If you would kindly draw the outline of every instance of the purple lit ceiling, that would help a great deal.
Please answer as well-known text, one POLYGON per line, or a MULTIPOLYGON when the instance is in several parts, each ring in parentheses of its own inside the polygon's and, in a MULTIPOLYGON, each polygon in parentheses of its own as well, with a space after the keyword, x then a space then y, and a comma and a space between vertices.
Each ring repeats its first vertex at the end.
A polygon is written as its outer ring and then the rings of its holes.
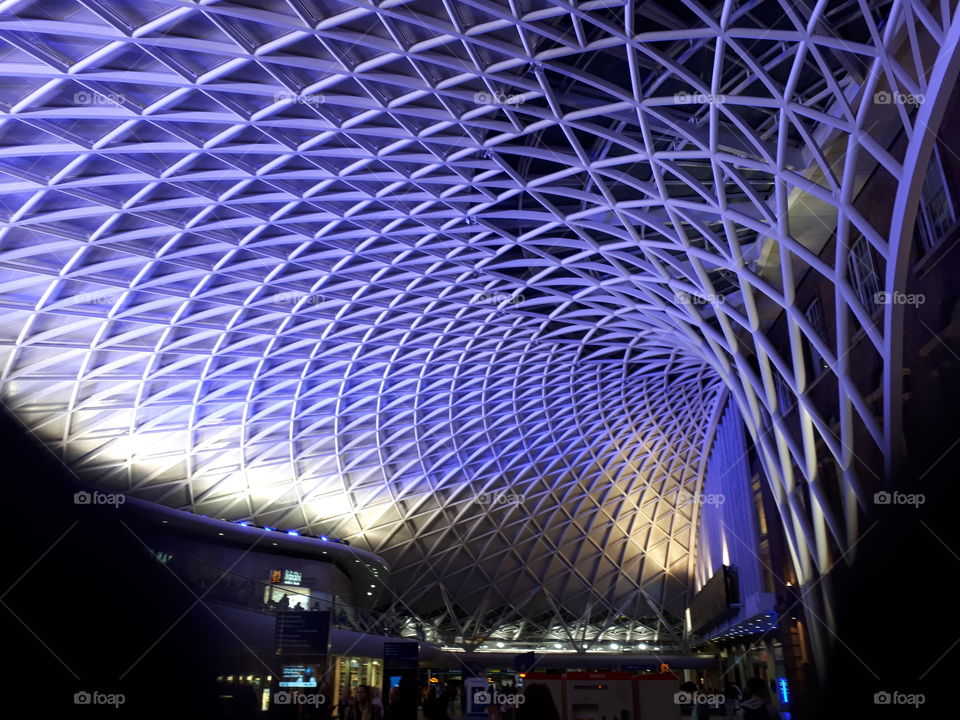
MULTIPOLYGON (((812 573, 831 541, 843 548, 855 534, 856 517, 793 501, 798 482, 818 482, 817 457, 837 462, 837 489, 855 504, 854 445, 864 440, 885 453, 884 425, 843 363, 851 335, 833 316, 867 325, 872 307, 850 284, 849 250, 861 235, 871 248, 881 287, 895 227, 876 227, 854 209, 852 189, 869 171, 908 172, 885 151, 892 127, 914 130, 913 114, 874 101, 883 87, 923 96, 931 79, 914 62, 946 45, 951 13, 921 11, 923 3, 665 2, 246 0, 242 2, 15 0, 0 3, 0 380, 6 405, 75 468, 111 488, 198 513, 347 538, 390 562, 396 602, 463 634, 534 636, 649 637, 674 631, 691 580, 692 510, 676 498, 697 487, 704 444, 724 388, 739 406, 770 474, 799 566, 812 573), (815 347, 845 414, 839 426, 810 400, 801 344, 815 347), (823 332, 792 302, 795 283, 810 268, 833 282, 823 332), (791 327, 791 348, 773 347, 764 332, 785 311, 791 327), (836 256, 816 257, 835 232, 843 239, 836 256)), ((884 357, 888 334, 875 326, 866 333, 878 357, 884 357)))

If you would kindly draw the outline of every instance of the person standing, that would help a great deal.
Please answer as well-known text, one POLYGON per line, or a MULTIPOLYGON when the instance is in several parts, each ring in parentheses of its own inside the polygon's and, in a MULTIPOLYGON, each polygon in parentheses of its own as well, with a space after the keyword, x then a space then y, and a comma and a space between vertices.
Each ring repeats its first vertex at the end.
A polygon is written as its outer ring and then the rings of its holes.
POLYGON ((726 683, 724 690, 724 704, 727 717, 731 718, 735 718, 740 706, 742 699, 742 692, 739 686, 731 680, 726 683))
POLYGON ((548 685, 538 683, 533 683, 524 687, 524 702, 518 705, 516 711, 516 720, 561 720, 548 685))
POLYGON ((779 712, 770 701, 769 693, 765 681, 755 676, 747 682, 748 699, 743 702, 737 716, 738 720, 782 720, 779 712))
POLYGON ((403 716, 400 704, 400 691, 399 687, 394 686, 389 689, 387 697, 387 702, 383 716, 383 720, 400 720, 403 716))
POLYGON ((354 720, 354 714, 353 712, 354 706, 351 688, 345 685, 341 692, 337 708, 337 713, 338 720, 354 720))
POLYGON ((428 720, 447 720, 447 715, 443 707, 443 704, 438 692, 438 688, 435 685, 429 684, 423 689, 422 702, 423 715, 428 720))
POLYGON ((383 716, 381 708, 373 703, 373 692, 369 685, 359 685, 355 694, 354 703, 354 715, 352 720, 383 720, 383 716))

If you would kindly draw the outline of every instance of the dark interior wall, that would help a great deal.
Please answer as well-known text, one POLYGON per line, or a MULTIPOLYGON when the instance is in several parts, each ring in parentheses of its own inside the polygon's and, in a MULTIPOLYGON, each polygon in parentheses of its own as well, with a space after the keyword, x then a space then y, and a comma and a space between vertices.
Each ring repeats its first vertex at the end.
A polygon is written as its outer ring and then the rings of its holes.
MULTIPOLYGON (((908 450, 920 455, 936 450, 944 408, 955 408, 960 397, 960 222, 954 226, 931 252, 923 253, 918 241, 912 245, 905 294, 923 300, 918 304, 905 306, 903 336, 905 378, 904 421, 908 450)), ((955 88, 944 114, 944 121, 937 138, 937 148, 946 179, 946 189, 960 218, 960 129, 953 120, 960 111, 960 93, 955 88)))
MULTIPOLYGON (((861 716, 867 706, 871 718, 906 718, 947 717, 956 714, 955 670, 960 660, 960 645, 953 621, 953 580, 960 571, 960 524, 955 520, 960 498, 957 474, 960 463, 960 287, 960 225, 950 230, 933 251, 924 254, 916 241, 912 248, 904 293, 922 298, 921 303, 905 306, 903 334, 904 364, 904 427, 909 457, 892 485, 904 496, 916 497, 915 503, 881 505, 871 504, 863 538, 856 548, 856 561, 847 572, 837 574, 838 626, 827 686, 818 703, 825 717, 861 716), (924 704, 919 707, 873 704, 875 692, 922 694, 924 704)), ((953 90, 937 140, 951 198, 960 216, 960 129, 953 120, 960 109, 960 92, 953 90)))
POLYGON ((894 483, 905 494, 923 494, 923 504, 873 506, 851 568, 835 575, 838 620, 826 685, 816 702, 817 718, 942 718, 956 715, 955 676, 960 657, 959 635, 953 617, 956 605, 953 588, 960 566, 960 525, 955 518, 960 501, 956 476, 960 461, 960 427, 955 412, 943 407, 924 424, 929 432, 922 447, 915 444, 908 463, 894 483), (924 695, 924 705, 920 707, 873 704, 874 695, 881 692, 924 695))
POLYGON ((174 575, 148 552, 150 541, 136 515, 109 505, 74 505, 74 493, 81 489, 72 473, 4 412, 0 416, 0 475, 3 479, 5 516, 1 527, 4 564, 0 621, 6 685, 2 704, 4 717, 196 717, 217 718, 217 701, 212 682, 223 653, 235 652, 236 640, 174 575), (123 693, 126 702, 119 708, 74 704, 75 692, 123 693))
POLYGON ((350 604, 354 602, 354 585, 346 574, 333 562, 279 554, 272 552, 262 544, 251 550, 249 545, 226 545, 178 536, 168 536, 157 539, 157 549, 182 557, 186 562, 221 570, 229 575, 249 579, 261 585, 270 584, 270 572, 276 568, 301 572, 303 588, 331 593, 341 603, 350 604))
MULTIPOLYGON (((939 434, 938 418, 944 407, 952 407, 960 397, 960 223, 955 224, 932 252, 924 254, 916 237, 911 246, 909 268, 903 295, 921 298, 920 303, 905 305, 903 333, 905 379, 904 424, 908 445, 920 454, 926 453, 929 439, 939 434)), ((883 360, 853 316, 848 319, 852 341, 846 358, 852 380, 878 419, 883 413, 883 360)), ((877 229, 884 233, 889 226, 893 198, 899 188, 896 179, 880 166, 868 176, 853 205, 877 229)), ((960 134, 952 120, 960 111, 960 92, 955 87, 944 115, 945 120, 937 135, 937 143, 953 205, 960 217, 960 134)), ((827 343, 836 351, 836 307, 833 282, 807 267, 796 287, 796 305, 803 310, 816 298, 820 301, 827 343)), ((866 430, 858 424, 853 448, 858 479, 869 495, 884 488, 883 455, 866 430)), ((808 392, 815 407, 836 429, 840 413, 837 379, 828 369, 814 377, 808 374, 808 392)), ((786 315, 783 311, 767 332, 773 344, 789 356, 789 339, 786 315)), ((836 237, 832 237, 821 250, 818 257, 832 267, 836 251, 836 237)), ((794 410, 787 415, 787 425, 796 443, 801 441, 798 411, 794 410)), ((901 133, 887 150, 895 157, 902 159, 907 138, 901 133)), ((871 320, 882 333, 883 306, 877 306, 871 320)), ((874 253, 875 267, 882 281, 885 267, 879 254, 874 253)), ((829 498, 835 507, 840 508, 840 497, 834 493, 829 498)), ((829 478, 835 468, 820 468, 829 478)), ((832 493, 836 483, 825 483, 825 488, 832 493)))

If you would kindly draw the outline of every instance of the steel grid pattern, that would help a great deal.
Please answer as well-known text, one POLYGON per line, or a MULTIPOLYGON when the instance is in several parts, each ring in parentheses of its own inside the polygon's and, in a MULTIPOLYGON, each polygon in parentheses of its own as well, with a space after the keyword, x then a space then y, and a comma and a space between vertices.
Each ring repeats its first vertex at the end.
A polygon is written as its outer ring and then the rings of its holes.
POLYGON ((954 10, 947 2, 665 2, 257 0, 195 3, 182 0, 10 0, 0 4, 0 288, 3 398, 9 407, 78 469, 96 473, 105 485, 196 512, 349 538, 390 561, 397 602, 466 635, 510 627, 518 637, 590 627, 597 637, 626 617, 650 616, 650 630, 672 628, 692 579, 692 509, 676 502, 680 489, 695 490, 721 387, 728 388, 762 454, 803 581, 855 539, 859 488, 852 468, 863 439, 889 455, 896 406, 877 413, 846 361, 856 327, 862 327, 889 380, 897 317, 889 307, 878 324, 850 281, 849 251, 862 236, 879 262, 880 286, 891 291, 909 211, 878 227, 854 207, 855 190, 869 166, 905 179, 920 159, 888 153, 892 128, 917 135, 912 108, 872 102, 878 89, 919 97, 935 91, 929 70, 949 52, 954 10), (836 333, 820 338, 793 299, 798 276, 807 267, 832 283, 836 333), (811 342, 835 379, 840 418, 827 418, 810 397, 802 344, 811 342), (775 347, 764 332, 781 309, 789 321, 789 347, 775 347), (827 457, 839 466, 837 488, 823 489, 817 463, 827 457), (837 238, 835 257, 818 256, 830 235, 837 238), (825 500, 831 490, 844 500, 842 512, 825 500))

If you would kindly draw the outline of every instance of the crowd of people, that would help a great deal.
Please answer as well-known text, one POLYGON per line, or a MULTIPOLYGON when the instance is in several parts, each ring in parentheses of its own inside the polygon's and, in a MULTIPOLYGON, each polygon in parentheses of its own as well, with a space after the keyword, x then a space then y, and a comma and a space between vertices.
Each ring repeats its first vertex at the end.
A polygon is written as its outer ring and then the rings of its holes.
POLYGON ((736 720, 781 720, 781 715, 772 701, 769 687, 763 679, 755 677, 748 680, 745 690, 732 682, 728 682, 723 690, 698 687, 694 682, 686 682, 681 685, 679 696, 683 702, 681 716, 693 720, 721 719, 736 720))
MULTIPOLYGON (((683 700, 679 715, 685 720, 781 720, 781 715, 772 701, 769 686, 761 678, 751 678, 743 690, 730 681, 722 691, 699 687, 691 682, 682 683, 678 694, 683 700)), ((305 707, 305 716, 317 720, 407 720, 409 705, 402 707, 399 687, 391 687, 383 698, 379 688, 368 685, 341 688, 336 705, 332 704, 329 685, 324 681, 318 688, 321 697, 327 698, 326 702, 305 707)), ((561 715, 548 686, 531 682, 522 689, 522 702, 516 702, 518 689, 512 686, 491 687, 491 701, 486 708, 486 720, 560 720, 561 715)), ((425 720, 450 720, 461 717, 466 705, 462 686, 430 682, 420 690, 417 703, 425 720)), ((257 701, 252 688, 240 683, 227 685, 219 696, 232 698, 234 717, 255 717, 257 701)), ((283 706, 282 710, 295 710, 283 706)))
MULTIPOLYGON (((404 618, 359 607, 345 606, 335 599, 313 600, 309 590, 285 592, 279 597, 275 586, 237 575, 224 573, 221 569, 196 563, 177 562, 177 571, 200 597, 232 605, 271 613, 291 611, 332 611, 332 625, 339 629, 389 637, 400 637, 405 624, 404 618)), ((421 623, 415 623, 416 636, 421 640, 426 640, 426 633, 421 623)))
POLYGON ((312 605, 309 605, 309 596, 305 594, 292 596, 286 593, 278 600, 273 598, 269 599, 266 603, 268 609, 275 612, 296 611, 303 611, 310 610, 317 611, 321 609, 319 601, 314 601, 312 605))
MULTIPOLYGON (((489 694, 490 700, 485 709, 488 720, 560 720, 560 714, 548 686, 537 683, 530 683, 521 690, 513 686, 491 686, 489 694), (517 698, 522 693, 524 702, 518 702, 517 698)), ((425 720, 448 720, 452 717, 459 717, 461 712, 465 709, 466 699, 461 689, 448 685, 431 684, 422 689, 421 706, 425 720)))
POLYGON ((396 695, 392 693, 388 698, 388 707, 384 708, 380 696, 379 690, 368 685, 358 685, 354 690, 349 687, 342 689, 336 711, 338 720, 382 720, 396 715, 396 710, 390 711, 390 705, 396 705, 396 695))
POLYGON ((255 602, 258 595, 259 588, 255 582, 251 580, 231 575, 226 575, 220 570, 218 575, 216 569, 205 569, 203 570, 189 570, 184 573, 185 578, 199 596, 211 600, 215 600, 234 605, 247 606, 255 602))
POLYGON ((420 702, 425 720, 449 720, 449 714, 456 695, 455 691, 448 685, 428 684, 422 689, 420 702))
MULTIPOLYGON (((772 700, 769 685, 761 678, 751 678, 743 690, 730 681, 722 690, 697 686, 691 681, 680 685, 678 696, 681 700, 680 716, 685 720, 781 720, 781 716, 772 700)), ((364 684, 341 688, 336 704, 332 702, 329 685, 324 680, 315 691, 326 701, 303 708, 306 717, 318 720, 407 720, 413 700, 410 696, 406 705, 402 704, 399 687, 390 687, 384 698, 379 688, 364 684)), ((487 720, 560 720, 561 715, 548 686, 538 683, 530 683, 521 690, 513 686, 490 686, 490 703, 485 707, 487 720), (522 693, 522 700, 517 702, 518 693, 522 693)), ((412 688, 424 720, 449 720, 462 717, 466 703, 462 685, 433 683, 427 684, 416 694, 416 685, 412 688)), ((254 717, 257 701, 252 688, 240 683, 227 685, 219 696, 232 699, 235 717, 254 717)), ((282 710, 294 710, 283 706, 282 710)))
MULTIPOLYGON (((398 720, 402 717, 399 688, 391 687, 384 702, 378 689, 365 685, 361 685, 354 689, 342 688, 336 710, 336 719, 341 720, 398 720)), ((560 715, 549 690, 545 685, 534 683, 523 689, 524 700, 523 704, 491 702, 486 708, 488 720, 560 720, 560 715)), ((419 704, 424 720, 449 720, 460 716, 465 703, 461 688, 449 684, 429 683, 420 690, 419 704)), ((514 688, 498 688, 490 697, 516 697, 514 688)))
MULTIPOLYGON (((352 689, 348 687, 341 689, 339 701, 336 710, 338 720, 399 720, 406 716, 401 712, 400 693, 399 687, 390 687, 384 702, 379 689, 364 684, 352 689)), ((433 684, 423 687, 419 700, 425 720, 449 720, 451 706, 456 696, 456 691, 448 685, 442 687, 433 684)))
POLYGON ((487 707, 487 715, 489 720, 560 720, 560 715, 550 691, 546 685, 538 683, 530 683, 523 688, 523 703, 517 703, 517 689, 512 687, 499 688, 493 695, 493 701, 487 707))
MULTIPOLYGON (((488 693, 489 701, 485 708, 487 720, 560 720, 560 715, 549 688, 544 684, 532 683, 527 685, 521 690, 511 685, 491 686, 488 693), (517 700, 519 694, 523 694, 522 703, 517 700)), ((464 695, 456 687, 431 685, 422 689, 421 706, 425 720, 447 720, 461 716, 466 704, 464 695)))
POLYGON ((383 614, 360 608, 352 608, 352 614, 348 614, 342 606, 334 615, 334 625, 340 629, 398 638, 400 626, 397 622, 383 614))

